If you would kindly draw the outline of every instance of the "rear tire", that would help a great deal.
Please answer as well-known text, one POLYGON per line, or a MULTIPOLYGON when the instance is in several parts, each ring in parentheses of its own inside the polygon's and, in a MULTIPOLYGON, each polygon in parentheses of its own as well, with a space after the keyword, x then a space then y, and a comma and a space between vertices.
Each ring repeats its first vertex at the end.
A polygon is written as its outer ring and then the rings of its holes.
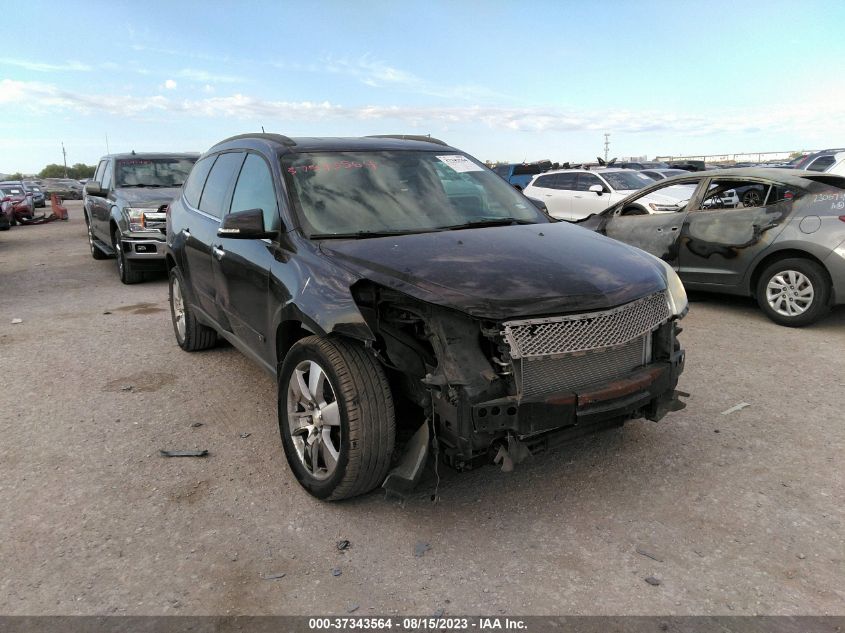
POLYGON ((829 302, 831 290, 829 279, 824 269, 817 263, 807 259, 797 258, 790 258, 777 261, 766 267, 758 279, 756 290, 756 299, 763 312, 774 322, 788 327, 802 327, 816 322, 830 310, 829 302))
POLYGON ((113 235, 113 245, 117 262, 119 277, 122 283, 129 285, 140 283, 144 278, 143 273, 135 270, 134 269, 131 262, 125 258, 121 239, 119 229, 115 228, 113 235))
POLYGON ((761 192, 756 189, 749 189, 743 193, 741 201, 744 207, 757 207, 762 206, 763 201, 761 192))
POLYGON ((384 371, 372 355, 359 344, 336 337, 309 336, 295 343, 282 363, 278 386, 278 416, 282 441, 288 462, 298 481, 312 495, 323 500, 339 500, 367 493, 380 485, 388 474, 395 443, 395 415, 392 396, 384 371))
POLYGON ((183 350, 190 352, 199 351, 213 347, 217 342, 218 335, 215 330, 198 322, 189 303, 185 300, 184 289, 184 280, 175 265, 169 272, 169 300, 172 322, 177 343, 183 350))
POLYGON ((85 218, 87 227, 89 246, 93 260, 103 260, 108 259, 109 256, 96 246, 95 240, 90 222, 90 220, 86 214, 85 218))

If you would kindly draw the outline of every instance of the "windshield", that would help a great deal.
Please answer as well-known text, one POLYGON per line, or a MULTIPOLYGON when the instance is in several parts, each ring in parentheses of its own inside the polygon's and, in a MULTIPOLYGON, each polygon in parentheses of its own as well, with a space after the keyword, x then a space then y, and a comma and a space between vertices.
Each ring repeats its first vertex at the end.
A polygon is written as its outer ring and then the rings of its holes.
POLYGON ((117 187, 180 187, 184 182, 196 161, 193 157, 181 157, 177 158, 156 158, 152 159, 144 158, 122 159, 117 161, 115 182, 117 187))
POLYGON ((614 190, 638 190, 647 185, 656 182, 652 178, 634 171, 618 171, 614 172, 601 172, 601 176, 605 178, 614 190))
POLYGON ((469 157, 445 150, 441 152, 421 151, 395 151, 304 153, 283 157, 282 165, 289 192, 303 227, 310 237, 345 235, 363 236, 367 233, 410 233, 452 228, 472 223, 535 223, 549 221, 531 203, 493 172, 469 157))

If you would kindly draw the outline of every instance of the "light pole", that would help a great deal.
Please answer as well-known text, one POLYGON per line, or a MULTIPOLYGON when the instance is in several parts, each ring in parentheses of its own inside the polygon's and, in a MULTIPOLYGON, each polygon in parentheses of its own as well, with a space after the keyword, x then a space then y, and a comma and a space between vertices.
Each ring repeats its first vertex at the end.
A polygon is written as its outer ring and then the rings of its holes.
POLYGON ((67 164, 66 159, 66 151, 63 142, 62 143, 63 162, 64 164, 64 178, 68 178, 67 164))
POLYGON ((607 162, 609 155, 609 141, 610 133, 604 133, 605 140, 604 147, 604 158, 605 162, 607 162))

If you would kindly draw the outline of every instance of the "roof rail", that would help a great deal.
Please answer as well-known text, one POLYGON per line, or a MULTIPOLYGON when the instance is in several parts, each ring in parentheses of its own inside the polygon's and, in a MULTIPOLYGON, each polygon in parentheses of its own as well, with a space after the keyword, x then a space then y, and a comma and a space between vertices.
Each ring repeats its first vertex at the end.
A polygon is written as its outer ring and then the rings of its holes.
POLYGON ((261 133, 249 133, 232 136, 216 143, 215 146, 231 141, 249 138, 258 138, 277 142, 289 147, 296 146, 296 142, 289 137, 280 134, 259 132, 261 133))
POLYGON ((390 138, 402 140, 413 140, 433 143, 445 146, 449 146, 447 143, 439 139, 425 135, 411 135, 389 134, 383 135, 368 135, 367 138, 390 138))

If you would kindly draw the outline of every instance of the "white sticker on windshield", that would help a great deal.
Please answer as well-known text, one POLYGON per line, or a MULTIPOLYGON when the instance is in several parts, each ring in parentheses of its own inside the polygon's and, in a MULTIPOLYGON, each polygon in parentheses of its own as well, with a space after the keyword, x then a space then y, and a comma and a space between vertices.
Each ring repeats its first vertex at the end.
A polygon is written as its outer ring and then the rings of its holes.
POLYGON ((483 171, 483 168, 475 164, 466 157, 462 155, 447 155, 443 156, 437 156, 438 159, 457 172, 464 172, 483 171))

